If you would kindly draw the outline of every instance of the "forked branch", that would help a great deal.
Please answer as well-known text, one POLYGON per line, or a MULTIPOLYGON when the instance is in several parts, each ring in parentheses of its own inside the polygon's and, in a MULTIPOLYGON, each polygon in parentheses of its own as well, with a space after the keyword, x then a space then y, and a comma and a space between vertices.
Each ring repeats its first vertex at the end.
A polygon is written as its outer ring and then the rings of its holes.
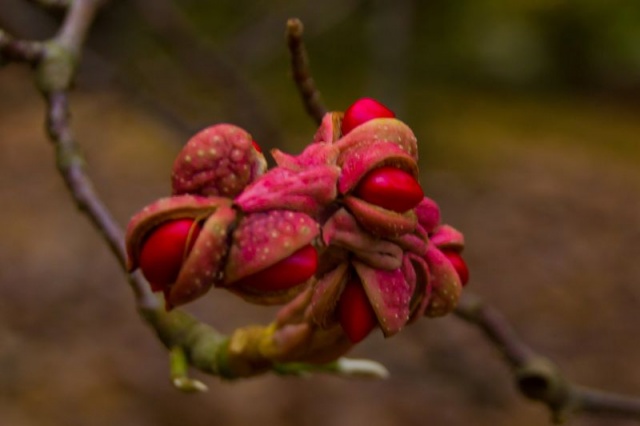
POLYGON ((460 300, 456 313, 459 317, 480 329, 491 343, 502 352, 503 356, 512 369, 517 386, 526 397, 546 404, 550 410, 554 421, 559 423, 567 419, 572 413, 584 413, 625 418, 640 419, 640 399, 583 387, 571 383, 549 359, 530 348, 515 331, 504 316, 496 309, 484 303, 479 297, 466 293, 460 300))
MULTIPOLYGON (((496 309, 484 303, 481 299, 465 290, 455 312, 458 316, 481 330, 489 341, 501 351, 507 362, 513 369, 514 378, 520 390, 526 397, 546 404, 550 411, 554 422, 560 423, 573 413, 580 413, 608 416, 640 420, 640 399, 579 386, 568 381, 557 367, 547 358, 537 353, 527 345, 515 331, 506 318, 496 309)), ((319 111, 326 111, 310 71, 302 36, 302 25, 298 19, 290 19, 287 26, 287 38, 289 42, 293 77, 304 104, 305 109, 313 120, 317 122, 319 111)))
MULTIPOLYGON (((78 149, 70 121, 68 94, 75 76, 85 38, 103 1, 99 0, 75 0, 70 3, 60 30, 52 39, 40 42, 16 40, 0 29, 0 60, 29 63, 35 68, 37 85, 46 101, 46 119, 48 135, 55 148, 57 167, 78 208, 87 215, 115 256, 122 268, 126 270, 127 255, 124 246, 124 233, 95 190, 78 149)), ((188 392, 205 390, 207 386, 187 376, 188 367, 192 366, 204 372, 229 379, 252 376, 270 371, 280 375, 300 375, 317 372, 353 377, 383 378, 387 371, 378 363, 366 360, 359 361, 340 359, 335 362, 319 365, 300 363, 277 363, 265 356, 260 349, 272 336, 273 328, 254 326, 238 329, 229 337, 177 309, 167 313, 152 293, 149 285, 139 272, 127 275, 141 315, 154 330, 164 345, 170 350, 172 383, 180 389, 188 392)))
MULTIPOLYGON (((45 98, 47 107, 46 118, 49 137, 55 148, 58 168, 78 208, 87 214, 124 269, 126 262, 122 230, 96 192, 79 155, 69 119, 68 93, 74 77, 84 41, 102 1, 94 0, 57 1, 38 0, 42 6, 67 7, 67 14, 59 33, 51 39, 43 42, 18 40, 0 29, 0 62, 23 62, 35 67, 38 86, 45 98)), ((234 351, 246 349, 246 345, 259 345, 270 332, 269 327, 252 327, 238 330, 229 338, 177 309, 168 314, 163 310, 140 274, 129 274, 128 278, 136 296, 137 305, 142 315, 154 329, 160 339, 171 351, 172 379, 175 385, 187 391, 202 390, 204 385, 187 377, 186 370, 189 365, 209 373, 229 378, 258 374, 267 370, 282 374, 302 374, 310 372, 326 372, 348 376, 384 377, 387 373, 379 364, 368 361, 354 362, 343 360, 319 366, 303 364, 268 364, 261 370, 254 367, 253 361, 234 357, 234 351)), ((499 312, 473 296, 467 295, 461 301, 456 312, 458 316, 482 330, 489 341, 499 348, 514 372, 514 376, 523 394, 546 404, 552 412, 556 422, 574 413, 614 416, 640 420, 640 400, 633 398, 581 387, 570 383, 549 360, 528 347, 499 312)), ((293 18, 287 25, 287 40, 290 51, 293 77, 307 112, 318 123, 326 111, 310 71, 302 36, 302 23, 293 18)))

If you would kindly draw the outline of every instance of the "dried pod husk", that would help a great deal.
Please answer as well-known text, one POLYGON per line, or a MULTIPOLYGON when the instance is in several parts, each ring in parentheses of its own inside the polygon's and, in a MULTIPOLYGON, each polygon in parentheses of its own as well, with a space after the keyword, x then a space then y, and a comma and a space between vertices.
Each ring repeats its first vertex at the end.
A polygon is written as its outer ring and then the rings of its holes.
POLYGON ((357 197, 351 196, 344 197, 344 203, 367 231, 376 236, 390 238, 398 237, 404 234, 412 232, 416 229, 417 219, 415 212, 412 210, 402 213, 397 213, 370 203, 357 197))
POLYGON ((464 236, 461 232, 449 225, 444 224, 437 227, 429 236, 430 241, 437 247, 442 250, 450 250, 460 252, 464 249, 464 236))
POLYGON ((331 247, 341 247, 346 249, 352 253, 355 258, 369 265, 374 268, 390 270, 396 269, 400 267, 402 260, 402 249, 396 244, 384 239, 373 236, 362 228, 355 219, 346 209, 342 208, 329 218, 323 226, 322 231, 322 237, 325 245, 331 247))
POLYGON ((336 184, 340 171, 337 166, 327 165, 321 165, 299 171, 295 171, 283 168, 272 169, 247 188, 235 199, 235 203, 246 213, 264 212, 274 210, 293 210, 315 216, 336 198, 336 184))
POLYGON ((435 201, 425 196, 422 201, 418 205, 415 209, 419 225, 428 233, 432 232, 440 223, 441 219, 441 215, 439 207, 435 201))
POLYGON ((264 291, 244 284, 245 279, 287 258, 302 248, 312 243, 319 234, 319 226, 313 219, 304 213, 281 210, 275 210, 267 212, 250 214, 242 218, 233 233, 231 247, 225 269, 223 282, 219 284, 239 295, 249 302, 261 304, 277 304, 289 301, 305 287, 301 285, 278 291, 264 291))
POLYGON ((179 218, 190 218, 203 223, 202 228, 188 256, 184 259, 175 282, 164 289, 167 307, 169 308, 187 303, 205 294, 219 277, 227 249, 227 231, 232 228, 236 218, 236 212, 231 207, 231 202, 228 198, 182 195, 160 199, 148 206, 131 219, 127 234, 128 267, 131 271, 137 268, 142 247, 148 235, 160 224, 179 218))
POLYGON ((430 276, 429 268, 423 256, 419 256, 413 253, 407 253, 404 258, 403 265, 403 273, 407 281, 413 286, 414 290, 411 300, 410 307, 411 315, 409 323, 423 316, 425 312, 431 297, 432 288, 430 276))
POLYGON ((417 179, 418 175, 417 158, 417 142, 414 134, 405 124, 398 120, 389 118, 382 118, 369 121, 357 127, 334 144, 341 150, 336 163, 342 168, 338 184, 338 192, 344 195, 344 203, 367 231, 376 236, 385 237, 396 237, 415 230, 417 219, 412 209, 402 212, 393 211, 363 199, 354 194, 360 182, 371 172, 382 167, 392 167, 403 171, 415 179, 415 188, 421 193, 417 179))
POLYGON ((313 291, 311 303, 305 315, 309 320, 322 328, 328 328, 336 324, 335 311, 339 298, 348 277, 348 270, 349 264, 344 261, 332 270, 317 278, 313 285, 313 291))
POLYGON ((414 232, 415 233, 410 233, 404 234, 398 237, 390 238, 389 237, 389 241, 397 245, 406 253, 411 253, 415 254, 419 256, 423 256, 426 254, 427 246, 426 238, 424 236, 414 232))
POLYGON ((302 153, 296 156, 285 153, 277 149, 273 149, 271 153, 278 166, 293 171, 301 171, 310 168, 320 166, 335 165, 339 154, 339 150, 334 144, 317 142, 307 146, 302 153))
POLYGON ((297 324, 301 322, 305 322, 305 316, 308 309, 310 307, 313 294, 313 286, 305 286, 304 291, 300 292, 295 298, 281 308, 278 312, 274 323, 276 327, 280 328, 292 324, 297 324))
POLYGON ((199 220, 204 220, 217 210, 218 208, 231 205, 231 200, 220 197, 204 197, 189 195, 162 198, 147 206, 133 216, 128 225, 126 233, 127 268, 130 272, 138 267, 139 257, 145 239, 154 228, 161 224, 171 220, 183 218, 191 218, 199 220))
POLYGON ((313 143, 327 143, 332 144, 341 138, 341 123, 343 116, 343 112, 328 112, 323 118, 313 138, 313 143))
POLYGON ((338 164, 341 168, 341 172, 338 184, 338 189, 341 194, 347 194, 354 190, 360 181, 371 171, 380 167, 387 166, 398 168, 407 172, 417 180, 418 176, 418 169, 416 161, 412 156, 408 154, 398 145, 388 141, 376 141, 365 144, 361 144, 352 146, 347 150, 342 152, 338 159, 338 164))
POLYGON ((204 129, 190 139, 178 155, 173 165, 172 180, 173 194, 194 194, 206 196, 221 196, 233 198, 266 170, 266 161, 263 155, 254 148, 251 135, 239 127, 228 124, 217 124, 204 129))
POLYGON ((386 337, 392 336, 401 330, 408 321, 410 314, 410 302, 415 289, 411 287, 411 283, 406 281, 401 268, 390 271, 374 269, 365 264, 353 260, 352 264, 363 285, 365 291, 378 320, 381 329, 386 337))
POLYGON ((229 206, 220 206, 215 212, 210 215, 204 223, 191 251, 185 260, 175 283, 170 287, 166 297, 167 303, 171 306, 179 306, 192 301, 202 296, 214 285, 221 282, 223 269, 228 251, 229 234, 232 229, 237 218, 237 212, 229 206))
POLYGON ((458 274, 451 263, 441 251, 434 244, 429 244, 425 258, 429 267, 431 291, 431 296, 425 311, 425 315, 429 317, 437 317, 445 315, 455 309, 462 290, 462 286, 458 274))
MULTIPOLYGON (((393 118, 377 118, 369 121, 357 127, 347 134, 335 142, 339 149, 342 155, 348 155, 349 150, 359 145, 364 145, 369 146, 374 144, 379 141, 386 141, 396 144, 403 151, 416 160, 418 159, 417 140, 411 129, 405 123, 393 118)), ((344 161, 340 156, 338 162, 340 164, 344 161)))
POLYGON ((349 351, 353 346, 339 325, 326 329, 321 329, 313 327, 307 323, 290 326, 289 325, 277 330, 274 334, 274 341, 278 351, 278 355, 274 359, 280 362, 304 362, 318 364, 323 364, 332 362, 349 351))

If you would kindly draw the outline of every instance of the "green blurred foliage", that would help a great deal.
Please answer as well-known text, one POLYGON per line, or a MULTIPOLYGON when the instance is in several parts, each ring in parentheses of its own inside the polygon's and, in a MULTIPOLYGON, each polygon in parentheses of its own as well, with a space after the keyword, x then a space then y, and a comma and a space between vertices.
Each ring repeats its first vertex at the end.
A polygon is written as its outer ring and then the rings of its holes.
MULTIPOLYGON (((640 3, 634 0, 543 0, 537 1, 483 0, 435 1, 412 1, 412 22, 405 23, 412 26, 411 66, 415 74, 450 83, 469 82, 536 88, 603 88, 636 87, 640 84, 640 3)), ((223 44, 228 36, 260 21, 262 17, 275 9, 295 8, 301 1, 265 1, 246 0, 230 2, 206 2, 190 1, 180 2, 181 6, 204 36, 223 44)), ((329 60, 323 60, 323 52, 314 52, 314 67, 323 71, 323 64, 349 64, 340 70, 353 69, 354 59, 370 49, 364 36, 363 27, 375 11, 375 1, 363 1, 356 13, 323 35, 325 46, 331 46, 329 60)), ((362 74, 361 67, 355 67, 362 74)))
POLYGON ((605 2, 595 0, 577 1, 561 0, 527 1, 466 0, 453 2, 442 1, 416 2, 418 21, 417 37, 418 51, 425 52, 428 59, 416 61, 416 67, 427 73, 431 70, 440 77, 450 81, 458 79, 535 88, 574 88, 636 86, 640 83, 640 3, 633 0, 621 0, 605 2))
MULTIPOLYGON (((638 100, 640 93, 640 2, 636 0, 236 0, 232 1, 112 0, 93 28, 72 102, 74 128, 96 187, 122 223, 149 201, 169 193, 169 171, 176 151, 197 128, 226 120, 246 127, 263 147, 299 151, 311 138, 316 126, 305 114, 289 75, 289 61, 283 35, 287 17, 303 18, 312 70, 328 108, 341 111, 359 96, 377 96, 414 129, 420 144, 421 181, 427 194, 437 200, 447 221, 465 232, 472 289, 503 311, 531 346, 550 356, 575 382, 636 394, 640 377, 637 326, 639 262, 633 262, 633 249, 640 241, 640 167, 638 100)), ((413 325, 391 340, 373 336, 352 354, 382 360, 393 373, 385 383, 347 382, 324 378, 305 381, 264 378, 232 384, 206 379, 212 393, 195 397, 178 395, 167 385, 165 353, 137 317, 118 266, 86 220, 78 215, 56 173, 42 130, 42 104, 25 69, 7 66, 0 74, 0 191, 4 204, 0 242, 0 376, 0 424, 13 426, 102 425, 300 425, 349 424, 546 425, 546 411, 520 398, 502 361, 480 335, 452 317, 413 325)), ((213 292, 190 309, 225 332, 251 322, 267 322, 272 314, 221 291, 213 292)), ((25 0, 0 0, 0 25, 29 39, 53 35, 60 15, 44 13, 25 0)), ((621 426, 619 420, 576 419, 575 426, 621 426)))
MULTIPOLYGON (((309 0, 209 2, 182 0, 112 2, 93 34, 90 45, 113 67, 129 93, 138 93, 167 120, 184 129, 184 140, 195 130, 213 122, 228 121, 246 127, 266 149, 274 147, 295 151, 308 141, 315 125, 304 114, 291 78, 284 33, 286 19, 298 15, 305 24, 305 37, 313 73, 328 108, 341 111, 359 96, 375 96, 390 106, 425 139, 424 165, 453 168, 465 173, 487 166, 504 138, 517 145, 543 140, 556 145, 573 145, 606 152, 620 158, 638 158, 633 126, 628 126, 629 104, 636 104, 640 96, 640 3, 634 0, 543 0, 539 1, 473 0, 399 0, 392 3, 382 0, 329 0, 319 3, 309 0), (559 131, 564 137, 546 137, 559 131)), ((94 76, 99 65, 88 63, 85 76, 94 76)))
MULTIPOLYGON (((290 77, 288 53, 283 38, 286 19, 295 15, 303 19, 313 74, 329 109, 345 109, 355 98, 366 95, 380 98, 408 122, 434 129, 445 99, 458 99, 459 105, 467 104, 467 98, 490 99, 494 102, 507 102, 510 94, 540 100, 547 106, 572 96, 612 98, 613 102, 637 100, 640 95, 640 3, 634 0, 543 0, 539 1, 473 0, 399 0, 392 3, 382 0, 287 0, 269 1, 247 0, 217 2, 136 0, 131 2, 112 2, 93 32, 90 47, 105 61, 85 63, 85 79, 93 79, 108 67, 129 93, 137 93, 168 120, 185 129, 185 136, 211 122, 230 121, 246 127, 269 148, 277 145, 291 150, 305 142, 314 125, 306 119, 290 77)), ((437 150, 443 154, 444 143, 437 150)))

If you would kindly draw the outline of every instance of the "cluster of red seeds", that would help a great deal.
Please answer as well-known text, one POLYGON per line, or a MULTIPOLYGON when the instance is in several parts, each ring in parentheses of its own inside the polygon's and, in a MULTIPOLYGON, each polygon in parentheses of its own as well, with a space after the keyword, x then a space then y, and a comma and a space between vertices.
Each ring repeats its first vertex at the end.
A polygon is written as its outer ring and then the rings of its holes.
MULTIPOLYGON (((182 265, 201 230, 201 224, 195 219, 177 219, 160 225, 146 238, 141 251, 139 264, 144 275, 150 283, 154 291, 164 291, 176 281, 182 265)), ((403 213, 416 207, 425 196, 418 181, 407 171, 394 167, 384 166, 371 171, 363 178, 354 191, 356 196, 370 203, 392 211, 403 213)), ((242 279, 240 285, 262 291, 278 291, 287 289, 305 282, 315 274, 318 264, 318 255, 313 245, 307 245, 283 260, 257 273, 242 279)), ((365 338, 377 324, 375 313, 369 302, 362 284, 355 278, 347 282, 340 299, 337 312, 339 321, 350 340, 355 343, 365 338)), ((345 111, 341 126, 342 135, 345 135, 358 126, 370 120, 378 118, 394 118, 395 114, 381 103, 369 98, 364 98, 355 102, 345 111)), ((468 281, 469 272, 465 262, 459 253, 454 251, 443 252, 452 264, 464 285, 468 281)), ((260 147, 253 141, 254 148, 260 152, 260 147)))
MULTIPOLYGON (((201 224, 193 219, 176 219, 162 224, 155 228, 145 241, 140 254, 139 265, 145 278, 149 281, 153 291, 166 291, 177 279, 183 263, 192 248, 195 241, 201 230, 201 224)), ((318 265, 318 255, 316 249, 311 245, 307 245, 283 260, 237 282, 236 285, 252 288, 259 291, 278 291, 287 289, 305 282, 314 275, 318 265)))
MULTIPOLYGON (((384 166, 373 170, 364 177, 355 190, 355 195, 372 204, 397 212, 402 213, 414 208, 420 203, 424 195, 421 186, 411 174, 399 168, 384 166)), ((362 285, 357 279, 352 279, 346 285, 339 302, 338 309, 339 320, 345 332, 352 342, 357 343, 366 337, 377 325, 376 316, 362 285)), ((359 125, 376 118, 395 118, 395 113, 374 99, 363 98, 351 105, 345 112, 341 127, 342 135, 346 134, 359 125)), ((468 281, 469 273, 465 262, 459 253, 452 251, 444 252, 459 275, 463 285, 468 281)))

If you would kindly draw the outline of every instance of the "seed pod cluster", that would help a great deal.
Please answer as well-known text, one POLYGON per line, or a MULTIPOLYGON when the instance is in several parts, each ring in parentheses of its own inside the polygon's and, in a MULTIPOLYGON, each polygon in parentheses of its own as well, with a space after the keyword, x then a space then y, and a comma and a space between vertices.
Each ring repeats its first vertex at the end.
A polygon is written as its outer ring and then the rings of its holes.
POLYGON ((461 255, 465 243, 461 233, 442 222, 438 205, 425 195, 418 179, 418 146, 416 136, 391 110, 371 98, 359 99, 343 113, 327 113, 311 143, 296 157, 274 149, 271 153, 278 166, 268 170, 260 148, 248 132, 229 124, 215 125, 201 131, 188 142, 175 160, 172 176, 172 195, 152 203, 132 218, 126 235, 130 270, 140 268, 154 290, 163 292, 168 308, 196 300, 214 286, 227 289, 256 304, 285 304, 278 316, 276 338, 288 342, 281 359, 314 360, 331 359, 378 328, 389 337, 420 316, 441 316, 453 310, 470 273, 461 255))

